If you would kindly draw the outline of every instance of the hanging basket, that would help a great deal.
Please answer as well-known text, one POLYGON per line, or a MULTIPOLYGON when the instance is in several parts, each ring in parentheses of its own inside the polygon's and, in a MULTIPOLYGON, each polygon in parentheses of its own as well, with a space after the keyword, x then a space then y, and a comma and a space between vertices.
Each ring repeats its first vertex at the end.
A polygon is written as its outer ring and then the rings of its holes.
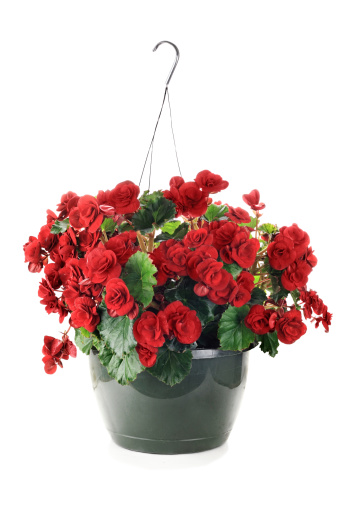
MULTIPOLYGON (((242 197, 249 211, 213 199, 216 193, 227 189, 229 183, 220 175, 202 169, 192 181, 185 181, 182 175, 170 178, 169 188, 141 192, 139 186, 128 180, 117 184, 113 189, 82 196, 69 192, 63 195, 55 213, 47 210, 47 223, 24 245, 25 259, 31 272, 45 272, 38 293, 48 314, 58 314, 60 323, 67 319, 69 328, 63 332, 61 340, 48 336, 44 336, 43 359, 46 373, 53 374, 70 357, 76 357, 77 348, 89 356, 93 384, 108 430, 119 445, 137 451, 174 454, 207 450, 224 443, 232 429, 245 386, 250 348, 259 344, 261 351, 275 357, 280 343, 291 345, 307 332, 306 318, 328 331, 332 316, 315 291, 307 289, 308 278, 317 261, 310 244, 310 236, 296 224, 281 227, 261 220, 264 207, 257 188, 242 197), (75 328, 75 344, 69 339, 68 332, 75 328)), ((178 61, 179 54, 176 46, 170 43, 176 49, 176 60, 167 81, 163 101, 141 176, 140 183, 153 145, 157 127, 168 93, 168 85, 178 61)), ((152 156, 150 160, 149 188, 151 172, 152 156)))

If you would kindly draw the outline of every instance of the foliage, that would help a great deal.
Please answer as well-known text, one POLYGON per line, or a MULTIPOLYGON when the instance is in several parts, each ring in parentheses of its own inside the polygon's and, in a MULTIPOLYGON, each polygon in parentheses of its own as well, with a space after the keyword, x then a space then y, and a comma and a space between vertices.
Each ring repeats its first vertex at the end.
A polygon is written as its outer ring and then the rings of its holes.
POLYGON ((239 308, 230 307, 223 313, 219 323, 218 334, 218 338, 220 341, 220 348, 223 350, 234 350, 234 351, 246 349, 249 345, 255 341, 255 334, 245 325, 244 320, 250 308, 247 305, 239 308))

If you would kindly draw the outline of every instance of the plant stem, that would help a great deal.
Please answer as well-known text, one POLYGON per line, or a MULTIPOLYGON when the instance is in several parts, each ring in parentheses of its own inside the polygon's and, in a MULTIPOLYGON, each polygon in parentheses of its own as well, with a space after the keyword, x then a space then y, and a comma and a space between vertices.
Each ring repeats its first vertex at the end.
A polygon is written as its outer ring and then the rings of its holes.
POLYGON ((139 244, 140 247, 142 252, 147 253, 147 249, 143 238, 140 232, 141 231, 138 231, 136 232, 139 244))
POLYGON ((148 251, 149 253, 153 252, 154 247, 154 243, 155 229, 153 232, 149 233, 148 237, 149 239, 148 247, 148 251))
POLYGON ((159 310, 160 307, 159 304, 158 304, 153 301, 153 302, 150 303, 147 307, 147 308, 152 307, 158 310, 159 310))

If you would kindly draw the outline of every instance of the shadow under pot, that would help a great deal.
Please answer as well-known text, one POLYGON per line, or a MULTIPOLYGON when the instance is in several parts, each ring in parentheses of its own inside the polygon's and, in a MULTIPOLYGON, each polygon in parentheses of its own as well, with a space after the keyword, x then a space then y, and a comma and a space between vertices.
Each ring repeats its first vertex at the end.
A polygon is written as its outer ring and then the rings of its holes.
POLYGON ((107 428, 115 443, 128 450, 160 454, 175 454, 199 452, 215 448, 223 444, 228 438, 236 418, 246 383, 249 355, 249 349, 241 352, 225 351, 207 349, 192 351, 193 357, 191 370, 181 383, 171 387, 161 382, 146 371, 141 372, 134 382, 126 386, 122 386, 109 376, 107 370, 100 362, 96 352, 91 351, 89 359, 93 388, 107 428))

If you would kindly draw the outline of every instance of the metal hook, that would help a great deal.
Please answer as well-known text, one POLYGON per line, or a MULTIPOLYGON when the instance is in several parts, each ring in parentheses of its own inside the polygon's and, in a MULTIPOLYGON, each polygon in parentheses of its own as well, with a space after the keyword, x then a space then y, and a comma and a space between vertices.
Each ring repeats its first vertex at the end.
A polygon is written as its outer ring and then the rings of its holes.
POLYGON ((168 88, 168 86, 175 70, 179 60, 180 54, 178 49, 176 45, 173 43, 169 41, 161 41, 154 47, 153 51, 156 51, 161 44, 166 43, 167 43, 174 47, 174 48, 176 52, 176 59, 172 68, 168 76, 166 83, 166 88, 168 88))

